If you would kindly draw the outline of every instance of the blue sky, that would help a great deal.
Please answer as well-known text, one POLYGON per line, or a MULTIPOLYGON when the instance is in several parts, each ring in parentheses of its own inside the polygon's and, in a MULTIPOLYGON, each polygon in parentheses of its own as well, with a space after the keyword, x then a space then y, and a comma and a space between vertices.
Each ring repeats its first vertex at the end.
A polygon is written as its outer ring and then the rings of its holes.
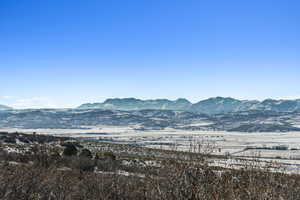
POLYGON ((98 102, 110 97, 133 97, 145 99, 156 98, 165 98, 174 99, 183 97, 195 102, 209 97, 220 96, 229 96, 241 99, 287 98, 300 98, 300 2, 296 0, 253 0, 249 1, 231 0, 206 0, 111 0, 107 1, 97 0, 1 0, 0 5, 0 103, 20 108, 37 107, 72 107, 87 102, 98 102))

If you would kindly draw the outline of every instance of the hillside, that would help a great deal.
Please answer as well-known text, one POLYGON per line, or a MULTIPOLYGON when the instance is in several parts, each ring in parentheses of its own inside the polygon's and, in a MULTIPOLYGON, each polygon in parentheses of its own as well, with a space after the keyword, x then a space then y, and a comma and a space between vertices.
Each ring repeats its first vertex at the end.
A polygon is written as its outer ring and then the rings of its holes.
POLYGON ((138 147, 130 145, 96 142, 49 136, 31 135, 16 133, 4 133, 0 134, 0 199, 63 199, 67 200, 80 199, 129 199, 134 200, 143 199, 147 200, 176 199, 214 200, 219 199, 227 200, 238 199, 248 200, 253 199, 261 200, 266 199, 281 199, 292 200, 300 198, 300 175, 290 173, 284 169, 292 166, 280 162, 270 163, 253 159, 232 158, 221 156, 214 156, 198 150, 190 152, 182 152, 171 150, 163 150, 138 147))
POLYGON ((145 110, 125 111, 113 110, 91 109, 34 109, 30 110, 16 110, 0 111, 0 128, 7 128, 40 129, 80 129, 87 126, 133 126, 140 130, 161 130, 166 128, 170 128, 184 130, 199 130, 208 131, 213 130, 218 131, 267 132, 274 132, 300 131, 300 112, 290 112, 260 111, 256 110, 250 111, 244 111, 210 115, 184 111, 160 110, 145 110))

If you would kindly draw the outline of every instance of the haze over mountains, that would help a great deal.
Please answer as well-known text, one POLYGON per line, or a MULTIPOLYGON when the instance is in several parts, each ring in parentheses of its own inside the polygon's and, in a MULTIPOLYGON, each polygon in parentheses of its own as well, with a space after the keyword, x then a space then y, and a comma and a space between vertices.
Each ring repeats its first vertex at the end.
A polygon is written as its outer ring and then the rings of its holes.
POLYGON ((161 110, 170 110, 185 111, 201 113, 208 114, 216 114, 233 112, 250 111, 252 110, 269 111, 285 112, 300 111, 300 99, 296 100, 277 100, 269 99, 262 101, 252 100, 239 100, 232 98, 216 97, 204 100, 197 103, 193 104, 186 99, 181 98, 173 101, 166 99, 146 100, 142 100, 134 98, 122 98, 108 99, 102 103, 90 103, 84 104, 78 107, 80 109, 95 109, 118 110, 122 110, 126 111, 135 110, 154 109, 161 110))
POLYGON ((4 105, 0 105, 0 111, 3 110, 11 110, 12 108, 4 105))

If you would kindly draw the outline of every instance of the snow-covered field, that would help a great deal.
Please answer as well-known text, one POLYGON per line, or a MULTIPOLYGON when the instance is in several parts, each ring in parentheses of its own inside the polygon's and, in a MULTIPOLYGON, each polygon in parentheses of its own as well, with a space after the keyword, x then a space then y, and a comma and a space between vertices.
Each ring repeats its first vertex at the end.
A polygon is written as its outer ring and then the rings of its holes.
POLYGON ((171 148, 179 150, 194 151, 204 150, 205 147, 213 148, 215 154, 241 156, 256 156, 273 158, 278 157, 289 159, 296 159, 300 158, 300 132, 291 132, 281 133, 277 132, 273 133, 247 133, 218 131, 195 131, 171 129, 157 130, 149 130, 145 131, 139 130, 135 130, 136 127, 124 126, 99 126, 95 127, 84 127, 84 129, 0 129, 0 131, 15 132, 15 131, 27 133, 48 134, 59 136, 69 136, 79 138, 83 138, 122 143, 126 143, 157 148, 171 148), (288 147, 288 150, 278 150, 254 149, 255 148, 270 148, 282 145, 288 147))
POLYGON ((136 130, 136 126, 99 126, 95 127, 85 127, 82 129, 0 129, 0 131, 29 133, 46 134, 79 138, 120 143, 132 144, 146 147, 197 152, 207 152, 218 155, 228 155, 235 159, 233 164, 231 159, 224 159, 212 160, 212 165, 226 167, 234 165, 235 167, 242 166, 244 161, 235 158, 250 159, 259 158, 260 162, 271 163, 277 162, 280 169, 295 173, 300 173, 300 132, 291 132, 281 133, 277 132, 271 133, 249 133, 217 131, 191 131, 172 129, 141 131, 143 130, 136 130), (285 150, 275 150, 274 147, 285 147, 285 150))

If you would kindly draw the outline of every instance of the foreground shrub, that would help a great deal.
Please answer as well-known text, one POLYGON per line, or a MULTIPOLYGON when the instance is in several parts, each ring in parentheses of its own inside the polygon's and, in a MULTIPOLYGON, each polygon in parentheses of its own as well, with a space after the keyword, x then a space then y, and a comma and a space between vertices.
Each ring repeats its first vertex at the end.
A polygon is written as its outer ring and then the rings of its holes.
POLYGON ((162 171, 159 177, 152 177, 148 176, 141 178, 134 176, 127 176, 108 174, 102 174, 82 172, 78 170, 62 170, 54 168, 45 168, 23 165, 25 166, 1 166, 0 175, 0 199, 14 200, 21 199, 63 199, 67 200, 86 199, 169 199, 176 199, 183 200, 187 199, 224 200, 231 200, 235 199, 244 200, 263 200, 267 199, 274 200, 282 199, 285 200, 300 199, 300 181, 299 176, 295 176, 259 171, 228 170, 220 174, 216 173, 210 168, 193 168, 187 165, 178 165, 174 169, 169 168, 166 172, 162 171))
POLYGON ((93 157, 91 151, 87 149, 83 149, 80 154, 79 156, 81 157, 90 158, 91 159, 93 157))
POLYGON ((63 150, 63 155, 66 156, 73 156, 77 155, 78 150, 77 149, 75 145, 71 143, 66 144, 64 145, 65 147, 64 152, 63 150))
POLYGON ((295 200, 300 199, 300 176, 280 173, 275 173, 262 169, 255 163, 247 163, 238 170, 209 166, 205 159, 182 159, 178 156, 173 158, 169 156, 161 157, 150 157, 156 164, 151 166, 143 164, 147 163, 146 157, 139 157, 133 154, 109 153, 98 152, 93 160, 89 151, 82 150, 79 156, 60 156, 59 151, 43 145, 44 146, 33 146, 31 154, 9 153, 0 148, 0 199, 7 200, 33 200, 37 199, 46 200, 61 200, 128 199, 132 200, 147 199, 162 200, 166 199, 214 200, 295 200), (122 160, 122 156, 126 158, 122 160))

